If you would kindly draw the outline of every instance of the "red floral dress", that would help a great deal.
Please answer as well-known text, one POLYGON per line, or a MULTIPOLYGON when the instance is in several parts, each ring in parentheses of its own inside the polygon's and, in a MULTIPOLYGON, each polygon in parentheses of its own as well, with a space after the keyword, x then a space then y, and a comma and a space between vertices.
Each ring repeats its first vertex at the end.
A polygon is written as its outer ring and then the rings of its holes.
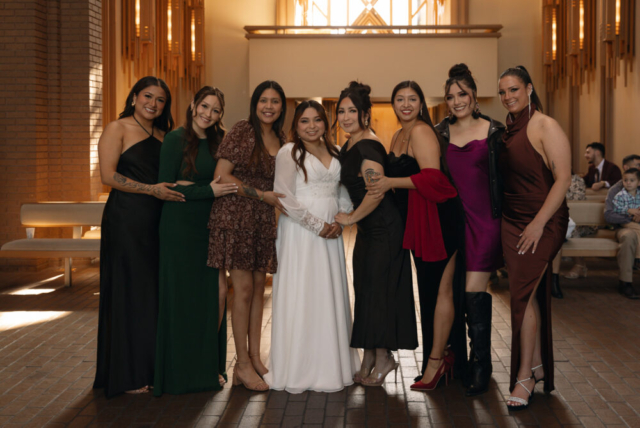
MULTIPOLYGON (((214 199, 208 225, 210 231, 208 257, 208 266, 220 269, 233 269, 274 273, 278 270, 275 245, 276 233, 275 209, 265 202, 233 194, 214 199)), ((246 185, 262 191, 272 191, 275 171, 275 157, 264 154, 260 162, 254 165, 249 165, 251 156, 255 143, 255 132, 248 120, 242 120, 235 124, 218 148, 216 159, 226 159, 235 165, 233 175, 246 185)), ((281 145, 285 143, 285 136, 281 134, 281 145)))

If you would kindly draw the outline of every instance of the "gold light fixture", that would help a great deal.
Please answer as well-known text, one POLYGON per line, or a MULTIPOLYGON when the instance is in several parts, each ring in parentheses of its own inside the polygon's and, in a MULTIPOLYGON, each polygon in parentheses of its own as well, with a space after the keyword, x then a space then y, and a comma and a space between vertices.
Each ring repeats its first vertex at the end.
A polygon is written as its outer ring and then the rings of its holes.
MULTIPOLYGON (((137 79, 147 75, 154 75, 166 81, 173 92, 184 88, 192 94, 200 88, 204 70, 204 0, 122 0, 122 36, 123 68, 131 84, 137 79)), ((174 96, 173 112, 176 117, 181 110, 178 96, 174 96)))
POLYGON ((135 3, 135 22, 136 36, 140 38, 140 0, 136 0, 135 3))
POLYGON ((616 0, 615 9, 615 34, 618 35, 620 34, 620 18, 621 0, 616 0))
POLYGON ((552 11, 552 36, 551 34, 552 40, 552 59, 554 62, 557 58, 557 9, 554 8, 552 11))
MULTIPOLYGON (((543 37, 545 80, 547 91, 552 93, 565 83, 565 77, 569 77, 571 86, 580 86, 586 82, 589 90, 591 81, 595 75, 596 55, 596 0, 543 0, 543 37)), ((612 0, 624 2, 628 0, 612 0)))
POLYGON ((544 0, 543 5, 543 62, 545 71, 544 75, 547 92, 554 92, 559 86, 565 76, 566 36, 565 12, 564 7, 566 0, 544 0))
POLYGON ((585 25, 585 19, 584 0, 580 0, 579 3, 579 49, 583 49, 584 47, 584 41, 585 31, 584 33, 585 25))
POLYGON ((195 61, 196 57, 195 40, 195 10, 191 9, 191 27, 190 25, 191 32, 191 61, 195 61))
POLYGON ((596 4, 595 0, 569 0, 566 5, 567 9, 567 33, 568 39, 567 62, 567 72, 572 86, 581 86, 586 80, 590 91, 590 81, 589 76, 593 77, 595 69, 595 54, 594 31, 595 8, 596 4))
POLYGON ((600 39, 604 44, 602 59, 607 78, 612 78, 615 86, 616 77, 623 71, 626 86, 627 80, 627 72, 632 69, 632 60, 634 56, 635 48, 635 26, 636 4, 635 0, 602 0, 602 13, 600 25, 600 39), (623 64, 622 70, 620 64, 623 64))
POLYGON ((171 52, 172 42, 172 17, 171 0, 168 0, 167 7, 167 41, 168 51, 171 52))

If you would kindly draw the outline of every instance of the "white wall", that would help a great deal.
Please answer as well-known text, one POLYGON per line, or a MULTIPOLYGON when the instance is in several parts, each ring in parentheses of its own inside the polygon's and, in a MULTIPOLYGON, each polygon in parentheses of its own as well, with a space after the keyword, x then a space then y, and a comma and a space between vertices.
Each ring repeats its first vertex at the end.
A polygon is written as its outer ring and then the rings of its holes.
MULTIPOLYGON (((519 65, 525 66, 531 75, 535 87, 544 104, 545 89, 543 80, 542 53, 542 0, 469 0, 469 24, 503 24, 502 36, 498 41, 498 74, 502 73, 505 69, 519 65)), ((482 112, 502 122, 506 119, 506 112, 496 94, 495 98, 480 99, 480 107, 482 112)), ((477 84, 478 88, 490 82, 478 80, 477 84)), ((495 76, 496 82, 499 76, 495 76)))
POLYGON ((249 88, 249 42, 245 37, 244 25, 275 25, 276 19, 276 0, 205 0, 205 47, 206 75, 203 83, 219 87, 225 94, 226 105, 224 120, 225 124, 228 129, 239 120, 248 117, 250 96, 253 88, 249 88))

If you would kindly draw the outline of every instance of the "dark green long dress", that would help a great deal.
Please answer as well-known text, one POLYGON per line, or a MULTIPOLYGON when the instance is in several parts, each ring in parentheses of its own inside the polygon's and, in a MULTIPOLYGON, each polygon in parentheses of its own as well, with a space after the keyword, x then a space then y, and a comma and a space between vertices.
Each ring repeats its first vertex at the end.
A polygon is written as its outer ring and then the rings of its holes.
POLYGON ((184 129, 181 127, 165 136, 161 150, 158 182, 175 182, 179 180, 187 180, 196 183, 189 186, 175 186, 175 190, 185 195, 186 202, 164 202, 160 223, 160 249, 159 304, 156 349, 154 395, 159 396, 164 393, 177 394, 220 389, 218 374, 226 375, 226 319, 218 332, 218 270, 207 266, 209 235, 207 226, 214 197, 213 191, 209 184, 213 178, 216 162, 209 150, 206 138, 200 141, 197 158, 195 162, 197 173, 190 177, 184 177, 183 148, 184 129))

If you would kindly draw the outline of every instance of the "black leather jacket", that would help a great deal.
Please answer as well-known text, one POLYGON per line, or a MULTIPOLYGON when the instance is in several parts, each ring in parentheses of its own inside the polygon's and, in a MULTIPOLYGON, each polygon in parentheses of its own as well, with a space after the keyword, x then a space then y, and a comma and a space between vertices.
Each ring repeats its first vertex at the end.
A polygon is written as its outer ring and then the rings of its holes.
MULTIPOLYGON (((487 142, 489 149, 489 165, 490 191, 492 214, 493 218, 497 218, 501 215, 501 211, 503 195, 503 184, 498 165, 499 154, 503 145, 502 136, 506 128, 503 124, 484 115, 479 116, 491 123, 488 132, 487 142)), ((450 139, 449 124, 449 118, 447 117, 434 128, 439 132, 442 141, 441 154, 444 162, 446 162, 446 154, 450 139)), ((452 180, 454 187, 456 183, 452 180)))

